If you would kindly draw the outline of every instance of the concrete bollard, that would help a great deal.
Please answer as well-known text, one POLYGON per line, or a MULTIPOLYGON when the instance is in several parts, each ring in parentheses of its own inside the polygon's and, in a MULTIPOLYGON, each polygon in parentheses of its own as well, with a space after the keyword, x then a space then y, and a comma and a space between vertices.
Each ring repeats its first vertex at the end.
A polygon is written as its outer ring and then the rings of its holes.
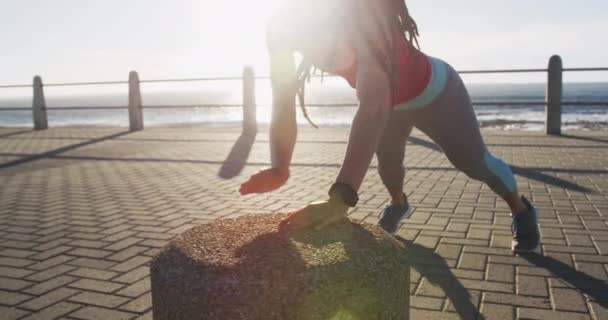
POLYGON ((562 75, 563 71, 562 60, 560 56, 554 55, 549 59, 548 74, 548 78, 546 94, 546 135, 557 135, 561 134, 562 97, 563 83, 562 75))
POLYGON ((255 80, 254 69, 250 66, 246 66, 243 71, 243 122, 242 124, 243 128, 243 132, 255 134, 257 131, 256 99, 255 92, 255 80))
POLYGON ((48 129, 48 121, 46 103, 43 88, 43 84, 40 76, 35 76, 33 80, 33 104, 32 106, 33 114, 34 130, 43 130, 48 129))
POLYGON ((138 74, 136 71, 131 71, 129 75, 129 116, 130 131, 136 131, 143 130, 144 126, 143 117, 143 108, 140 88, 140 84, 138 74))
POLYGON ((188 230, 169 243, 151 262, 151 281, 154 320, 218 320, 222 319, 241 320, 273 320, 354 319, 377 320, 409 320, 409 287, 410 271, 406 247, 375 225, 354 223, 347 219, 319 231, 309 230, 300 231, 286 230, 279 226, 286 214, 268 214, 221 220, 188 230))

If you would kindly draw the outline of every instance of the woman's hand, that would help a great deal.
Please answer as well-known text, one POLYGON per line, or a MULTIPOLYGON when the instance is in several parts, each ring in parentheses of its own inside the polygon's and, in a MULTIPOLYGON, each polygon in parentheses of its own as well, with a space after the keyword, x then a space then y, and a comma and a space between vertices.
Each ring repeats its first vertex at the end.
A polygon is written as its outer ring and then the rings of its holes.
POLYGON ((259 172, 249 178, 249 180, 242 184, 239 191, 241 195, 245 195, 255 193, 263 193, 272 191, 277 189, 284 185, 289 178, 289 170, 283 170, 275 168, 271 168, 259 172))
POLYGON ((348 206, 342 202, 333 200, 334 201, 323 201, 310 204, 304 208, 292 213, 281 223, 281 227, 284 228, 293 230, 307 228, 314 228, 314 230, 319 230, 328 226, 346 217, 348 212, 348 206))

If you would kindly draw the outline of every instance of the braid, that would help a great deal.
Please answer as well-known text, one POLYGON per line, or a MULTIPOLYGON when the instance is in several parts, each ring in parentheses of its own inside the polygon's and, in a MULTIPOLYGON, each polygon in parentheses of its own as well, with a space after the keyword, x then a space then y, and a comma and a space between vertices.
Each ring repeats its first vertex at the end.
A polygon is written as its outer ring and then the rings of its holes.
MULTIPOLYGON (((391 12, 384 12, 388 15, 384 17, 373 17, 377 19, 389 19, 390 21, 403 36, 406 42, 410 44, 410 49, 413 48, 421 49, 417 38, 419 35, 418 27, 415 21, 410 15, 405 0, 382 0, 393 2, 387 7, 392 8, 391 12)), ((304 117, 313 127, 318 128, 309 117, 305 104, 304 98, 305 94, 305 82, 310 81, 311 73, 313 73, 314 65, 304 58, 297 71, 297 78, 298 84, 297 97, 304 117)), ((380 52, 374 50, 376 57, 382 66, 386 67, 385 71, 389 74, 392 83, 391 87, 393 99, 396 95, 396 90, 399 76, 397 71, 395 51, 393 47, 391 66, 386 66, 380 52)), ((366 37, 364 29, 361 35, 366 37)), ((373 48, 374 46, 371 41, 370 44, 373 48)), ((369 41, 372 39, 366 39, 369 41)))
POLYGON ((400 29, 404 36, 407 41, 412 45, 419 49, 420 47, 417 38, 419 35, 418 27, 414 19, 410 16, 409 11, 406 4, 404 0, 396 0, 397 9, 397 17, 399 24, 400 29))

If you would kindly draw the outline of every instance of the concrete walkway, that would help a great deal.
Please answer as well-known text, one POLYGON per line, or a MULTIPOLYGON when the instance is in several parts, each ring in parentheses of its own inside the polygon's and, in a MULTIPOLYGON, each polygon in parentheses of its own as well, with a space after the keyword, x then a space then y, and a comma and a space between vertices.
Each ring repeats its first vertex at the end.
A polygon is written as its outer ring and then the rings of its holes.
MULTIPOLYGON (((215 219, 248 214, 290 211, 316 200, 323 199, 339 168, 346 145, 348 131, 341 129, 301 130, 290 183, 277 192, 244 198, 237 195, 238 185, 248 176, 269 164, 268 139, 265 129, 255 138, 240 135, 237 129, 183 128, 154 128, 133 134, 117 128, 60 128, 37 132, 24 129, 0 129, 0 319, 152 319, 148 264, 151 257, 170 239, 194 225, 215 219)), ((508 209, 488 188, 455 170, 436 146, 416 131, 407 147, 407 176, 405 185, 415 212, 397 233, 412 251, 412 319, 608 319, 608 132, 571 132, 562 137, 547 137, 539 133, 483 131, 490 150, 513 166, 521 191, 538 205, 543 239, 540 255, 516 256, 510 252, 510 219, 508 209)), ((377 214, 388 200, 373 164, 362 189, 360 204, 350 216, 375 224, 377 214)))

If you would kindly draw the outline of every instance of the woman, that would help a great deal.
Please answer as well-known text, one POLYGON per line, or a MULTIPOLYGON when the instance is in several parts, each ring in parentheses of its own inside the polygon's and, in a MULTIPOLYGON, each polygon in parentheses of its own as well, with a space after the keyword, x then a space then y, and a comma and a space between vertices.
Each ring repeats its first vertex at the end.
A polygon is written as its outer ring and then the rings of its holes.
POLYGON ((357 194, 374 154, 378 157, 378 171, 392 201, 381 213, 380 224, 387 232, 395 234, 403 218, 410 216, 411 208, 403 191, 404 171, 403 163, 406 140, 414 126, 422 131, 441 147, 452 164, 470 177, 484 182, 509 205, 512 213, 513 251, 533 251, 538 245, 540 240, 536 210, 525 197, 519 196, 513 174, 506 164, 489 153, 484 144, 469 96, 461 79, 451 66, 439 59, 427 56, 419 50, 417 25, 411 17, 403 0, 309 0, 305 1, 289 1, 269 22, 267 41, 271 62, 271 79, 273 91, 273 111, 270 132, 271 158, 272 168, 257 173, 241 186, 241 194, 268 192, 281 187, 289 179, 289 169, 296 139, 295 97, 301 88, 311 66, 344 77, 356 91, 359 102, 358 110, 353 121, 344 161, 334 184, 329 191, 329 200, 312 204, 290 215, 283 224, 289 228, 322 228, 345 217, 349 207, 354 207, 358 199, 357 194), (294 52, 299 52, 304 59, 296 70, 294 52))

